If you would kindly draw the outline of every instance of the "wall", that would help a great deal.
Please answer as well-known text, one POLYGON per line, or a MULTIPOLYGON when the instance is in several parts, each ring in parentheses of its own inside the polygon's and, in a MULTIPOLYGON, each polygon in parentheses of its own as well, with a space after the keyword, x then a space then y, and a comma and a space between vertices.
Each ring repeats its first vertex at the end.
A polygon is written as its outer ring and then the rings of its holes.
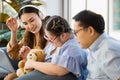
POLYGON ((62 0, 46 0, 46 15, 58 15, 62 16, 62 0))

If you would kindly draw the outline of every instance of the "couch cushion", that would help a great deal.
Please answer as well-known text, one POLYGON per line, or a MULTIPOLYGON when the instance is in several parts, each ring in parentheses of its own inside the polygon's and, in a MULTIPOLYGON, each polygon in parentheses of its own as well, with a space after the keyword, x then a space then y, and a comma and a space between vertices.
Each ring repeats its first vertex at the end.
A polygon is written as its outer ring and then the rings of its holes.
POLYGON ((8 57, 8 58, 10 61, 14 69, 17 70, 18 68, 18 64, 19 60, 14 60, 10 59, 8 55, 6 50, 8 49, 5 47, 0 47, 0 49, 1 49, 5 52, 8 57))

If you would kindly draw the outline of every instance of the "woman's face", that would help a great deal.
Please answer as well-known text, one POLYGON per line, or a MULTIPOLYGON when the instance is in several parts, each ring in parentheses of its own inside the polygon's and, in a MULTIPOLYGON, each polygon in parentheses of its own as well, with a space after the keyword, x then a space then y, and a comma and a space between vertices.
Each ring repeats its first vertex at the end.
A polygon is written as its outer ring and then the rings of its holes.
POLYGON ((49 31, 45 30, 45 33, 44 38, 50 42, 56 47, 60 47, 64 44, 62 44, 63 41, 60 36, 56 36, 50 33, 49 31))
POLYGON ((42 24, 42 22, 40 18, 37 14, 33 13, 23 13, 21 16, 21 20, 26 30, 27 30, 35 34, 36 33, 38 33, 41 28, 42 24))

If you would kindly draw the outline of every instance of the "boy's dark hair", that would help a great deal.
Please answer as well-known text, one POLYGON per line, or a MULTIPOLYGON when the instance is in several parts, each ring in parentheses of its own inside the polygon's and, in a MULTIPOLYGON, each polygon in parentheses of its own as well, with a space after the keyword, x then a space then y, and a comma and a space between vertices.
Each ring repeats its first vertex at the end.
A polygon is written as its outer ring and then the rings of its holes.
POLYGON ((87 27, 92 26, 95 30, 97 32, 101 34, 104 32, 105 24, 103 17, 99 14, 97 14, 89 10, 84 10, 78 13, 78 14, 73 17, 73 18, 75 21, 79 21, 80 22, 80 26, 84 28, 89 28, 87 27))

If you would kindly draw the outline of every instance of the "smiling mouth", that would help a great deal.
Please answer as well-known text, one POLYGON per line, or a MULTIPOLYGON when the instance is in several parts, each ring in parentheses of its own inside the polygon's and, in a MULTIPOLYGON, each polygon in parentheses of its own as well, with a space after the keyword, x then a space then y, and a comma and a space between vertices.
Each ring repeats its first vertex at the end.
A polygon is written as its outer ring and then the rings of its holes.
POLYGON ((35 28, 32 28, 31 30, 33 33, 36 29, 36 26, 35 28))

